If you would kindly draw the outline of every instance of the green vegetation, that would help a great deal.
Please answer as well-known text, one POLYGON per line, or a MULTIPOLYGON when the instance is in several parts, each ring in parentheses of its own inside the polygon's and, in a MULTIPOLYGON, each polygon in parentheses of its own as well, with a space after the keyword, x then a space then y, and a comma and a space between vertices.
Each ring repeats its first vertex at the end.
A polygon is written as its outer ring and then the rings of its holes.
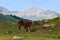
POLYGON ((49 24, 54 23, 55 26, 54 27, 52 30, 53 31, 47 31, 43 28, 40 26, 36 26, 32 27, 32 29, 36 29, 36 31, 30 32, 26 32, 22 31, 24 30, 24 28, 22 29, 21 27, 21 32, 17 32, 18 28, 18 26, 17 22, 13 23, 15 22, 4 23, 0 23, 0 40, 12 40, 13 35, 14 36, 18 36, 23 37, 23 40, 60 40, 60 18, 59 17, 57 18, 53 18, 55 19, 47 20, 46 23, 43 19, 43 21, 37 21, 40 22, 48 24, 49 22, 49 24))
POLYGON ((12 22, 16 22, 20 20, 27 21, 28 21, 28 19, 24 19, 16 16, 14 15, 6 15, 0 14, 0 23, 12 22))

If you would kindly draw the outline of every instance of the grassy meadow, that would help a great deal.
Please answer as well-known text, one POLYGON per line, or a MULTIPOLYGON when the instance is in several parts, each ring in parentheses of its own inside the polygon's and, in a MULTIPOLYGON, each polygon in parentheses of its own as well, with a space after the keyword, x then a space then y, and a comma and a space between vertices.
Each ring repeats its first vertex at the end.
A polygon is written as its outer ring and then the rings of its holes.
POLYGON ((41 26, 36 26, 32 27, 32 29, 36 29, 36 31, 32 32, 24 32, 24 28, 22 26, 21 31, 22 32, 17 32, 18 28, 18 26, 17 22, 13 23, 0 23, 0 40, 12 40, 13 35, 14 36, 18 36, 23 37, 23 40, 60 40, 60 24, 59 23, 55 25, 55 26, 52 30, 51 32, 40 27, 41 26))

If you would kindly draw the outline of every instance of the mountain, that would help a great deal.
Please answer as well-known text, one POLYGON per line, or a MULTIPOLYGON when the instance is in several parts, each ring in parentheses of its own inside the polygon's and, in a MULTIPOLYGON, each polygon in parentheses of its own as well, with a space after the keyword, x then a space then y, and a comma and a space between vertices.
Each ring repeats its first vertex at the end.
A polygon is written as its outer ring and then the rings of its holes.
POLYGON ((6 8, 0 6, 0 14, 9 15, 17 13, 19 11, 11 11, 6 8))
POLYGON ((18 13, 18 11, 11 11, 6 8, 0 6, 0 23, 5 22, 15 22, 19 20, 26 21, 28 21, 28 19, 24 19, 13 14, 18 13))
POLYGON ((39 20, 46 19, 50 19, 54 18, 58 16, 60 16, 60 14, 54 11, 48 10, 44 10, 40 8, 34 7, 26 9, 22 11, 11 11, 6 8, 0 6, 0 14, 9 15, 15 15, 21 18, 32 20, 34 21, 35 20, 39 20))
POLYGON ((34 8, 30 8, 19 12, 15 14, 17 16, 28 19, 33 20, 38 20, 47 19, 51 19, 56 17, 60 14, 59 13, 49 10, 44 10, 40 8, 32 7, 34 8))

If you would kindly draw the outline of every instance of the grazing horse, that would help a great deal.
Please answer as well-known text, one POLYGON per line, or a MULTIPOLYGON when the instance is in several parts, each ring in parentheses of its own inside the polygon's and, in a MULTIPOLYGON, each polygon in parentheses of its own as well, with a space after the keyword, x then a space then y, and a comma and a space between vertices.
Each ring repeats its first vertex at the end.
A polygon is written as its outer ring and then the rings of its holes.
POLYGON ((31 30, 32 21, 28 20, 30 21, 24 22, 25 21, 20 21, 18 22, 19 28, 18 26, 18 31, 20 31, 20 28, 23 26, 24 27, 26 32, 28 31, 29 33, 31 30))

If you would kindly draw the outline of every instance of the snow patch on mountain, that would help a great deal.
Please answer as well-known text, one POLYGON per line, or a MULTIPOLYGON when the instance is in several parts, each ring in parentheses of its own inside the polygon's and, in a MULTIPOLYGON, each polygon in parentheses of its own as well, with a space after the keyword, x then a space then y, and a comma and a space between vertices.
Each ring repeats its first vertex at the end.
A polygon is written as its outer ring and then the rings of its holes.
POLYGON ((47 19, 51 19, 57 17, 59 14, 60 17, 60 14, 57 13, 57 12, 49 10, 44 10, 40 8, 36 7, 31 7, 33 8, 26 9, 22 11, 11 11, 6 8, 0 6, 0 14, 9 15, 15 15, 22 18, 32 20, 38 20, 47 19))
POLYGON ((31 9, 27 9, 19 12, 14 15, 27 19, 34 20, 38 20, 47 19, 51 19, 57 17, 57 13, 54 12, 49 10, 44 10, 40 8, 29 8, 31 9))

